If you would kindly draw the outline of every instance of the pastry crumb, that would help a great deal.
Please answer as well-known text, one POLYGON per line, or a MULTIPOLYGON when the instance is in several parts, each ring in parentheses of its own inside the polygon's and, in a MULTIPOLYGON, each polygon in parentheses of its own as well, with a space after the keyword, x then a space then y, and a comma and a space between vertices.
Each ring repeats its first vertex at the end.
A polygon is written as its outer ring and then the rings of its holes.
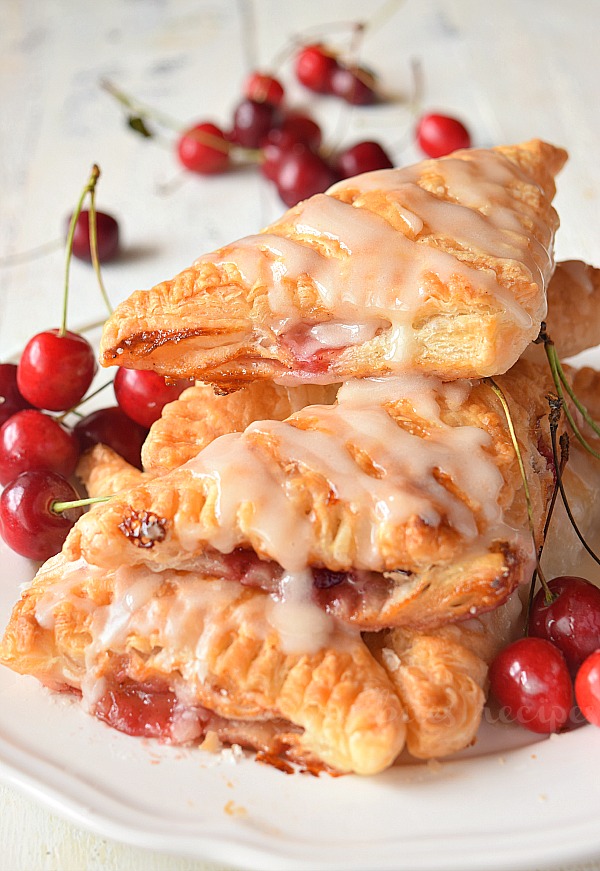
POLYGON ((243 748, 238 744, 232 744, 231 747, 225 748, 221 751, 221 758, 231 764, 237 764, 244 757, 243 748))
POLYGON ((548 796, 547 795, 542 793, 538 797, 539 801, 544 802, 548 800, 548 796))
POLYGON ((436 772, 440 771, 443 767, 442 763, 437 759, 430 759, 427 763, 427 768, 432 772, 436 772))
POLYGON ((224 806, 224 811, 227 815, 231 816, 242 817, 247 816, 248 813, 246 808, 242 806, 235 804, 233 800, 229 800, 224 806))
POLYGON ((210 753, 217 753, 223 749, 223 747, 216 731, 212 730, 208 730, 203 741, 199 746, 200 749, 210 753))
POLYGON ((498 757, 498 762, 500 765, 504 765, 506 764, 506 760, 505 757, 501 756, 498 757))

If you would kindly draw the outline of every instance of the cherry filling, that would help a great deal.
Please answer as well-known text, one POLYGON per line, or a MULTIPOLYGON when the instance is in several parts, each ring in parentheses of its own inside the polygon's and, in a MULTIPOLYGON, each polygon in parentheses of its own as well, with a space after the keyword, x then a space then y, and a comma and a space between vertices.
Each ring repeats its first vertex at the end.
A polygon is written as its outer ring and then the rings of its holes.
POLYGON ((170 740, 172 736, 172 729, 177 701, 175 694, 165 686, 161 687, 151 683, 135 683, 127 680, 126 682, 111 686, 97 703, 94 712, 98 718, 117 730, 132 736, 142 736, 170 740))
MULTIPOLYGON (((360 614, 370 610, 383 608, 397 582, 379 573, 365 570, 337 571, 322 567, 311 567, 314 602, 326 611, 334 612, 337 616, 351 620, 360 614)), ((232 580, 245 586, 256 587, 270 593, 279 593, 283 569, 277 562, 260 559, 253 551, 239 548, 227 555, 217 555, 203 566, 203 570, 216 572, 226 580, 232 580)))

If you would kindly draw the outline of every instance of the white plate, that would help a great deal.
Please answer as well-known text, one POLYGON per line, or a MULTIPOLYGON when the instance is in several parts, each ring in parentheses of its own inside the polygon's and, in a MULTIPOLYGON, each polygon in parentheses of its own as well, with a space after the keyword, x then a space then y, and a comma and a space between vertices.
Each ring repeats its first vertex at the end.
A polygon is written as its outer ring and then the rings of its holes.
MULTIPOLYGON (((230 752, 213 756, 196 748, 174 748, 122 735, 84 714, 73 698, 51 694, 35 681, 0 667, 0 779, 30 794, 73 821, 101 835, 142 847, 264 871, 303 869, 369 869, 373 871, 474 871, 534 868, 600 856, 600 777, 595 773, 600 759, 600 732, 591 725, 544 741, 520 728, 485 722, 475 747, 449 762, 401 765, 375 778, 287 775, 230 752)), ((0 631, 5 626, 22 582, 29 580, 36 566, 12 553, 0 539, 0 631)), ((600 352, 594 348, 576 362, 599 365, 600 352)), ((592 576, 590 561, 572 569, 592 576)))
MULTIPOLYGON (((230 863, 248 869, 389 869, 418 871, 456 869, 526 869, 600 855, 600 778, 596 775, 600 753, 600 733, 592 726, 541 741, 523 730, 500 725, 485 725, 475 748, 464 758, 439 764, 404 764, 376 778, 289 776, 246 758, 236 761, 231 753, 216 757, 198 749, 171 748, 121 735, 84 714, 71 697, 51 695, 34 680, 0 668, 0 779, 29 793, 73 821, 104 836, 149 848, 230 863)), ((0 545, 0 626, 4 626, 18 593, 18 583, 29 578, 32 566, 0 545)))

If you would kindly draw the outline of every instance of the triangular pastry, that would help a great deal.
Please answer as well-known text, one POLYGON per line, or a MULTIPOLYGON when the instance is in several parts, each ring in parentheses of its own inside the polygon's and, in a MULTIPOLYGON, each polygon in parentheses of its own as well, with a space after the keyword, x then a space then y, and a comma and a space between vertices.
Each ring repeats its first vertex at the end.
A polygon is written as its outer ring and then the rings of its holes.
POLYGON ((403 707, 383 667, 371 655, 358 632, 345 630, 317 609, 290 604, 278 606, 265 593, 222 580, 173 571, 157 573, 141 568, 108 572, 57 556, 46 563, 16 606, 0 646, 0 662, 18 672, 33 675, 51 688, 79 693, 87 710, 121 731, 181 743, 200 740, 210 730, 225 743, 236 743, 316 768, 328 767, 338 771, 372 775, 392 764, 403 747, 406 727, 403 707))
POLYGON ((290 384, 305 382, 330 383, 357 377, 410 372, 429 373, 446 380, 504 373, 536 336, 546 312, 546 285, 553 271, 553 235, 559 221, 550 203, 555 192, 554 177, 566 159, 566 152, 536 139, 518 146, 467 150, 402 169, 378 171, 349 179, 297 205, 268 229, 202 257, 189 269, 149 291, 138 291, 118 307, 105 326, 101 347, 103 365, 120 365, 232 386, 264 378, 290 384))
MULTIPOLYGON (((502 407, 488 383, 444 383, 422 375, 388 379, 355 381, 342 386, 334 406, 309 406, 284 421, 255 422, 243 432, 219 437, 184 466, 111 499, 80 519, 64 544, 67 556, 110 569, 125 565, 190 569, 277 591, 308 581, 323 609, 364 629, 408 625, 424 629, 498 606, 531 573, 533 552, 520 473, 502 407)), ((507 397, 530 479, 533 516, 542 519, 553 483, 545 395, 551 384, 547 369, 524 361, 498 380, 507 397)))
MULTIPOLYGON (((332 404, 339 385, 308 385, 286 388, 267 381, 254 381, 229 394, 215 393, 210 385, 198 384, 185 390, 178 399, 166 406, 159 420, 153 424, 143 446, 142 457, 144 470, 153 474, 162 474, 187 462, 219 435, 242 431, 254 421, 266 419, 283 420, 296 411, 310 404, 332 404)), ((565 261, 557 265, 548 287, 549 331, 561 357, 570 357, 600 342, 600 270, 579 261, 565 261)), ((543 360, 542 349, 538 348, 532 352, 532 359, 543 360)))

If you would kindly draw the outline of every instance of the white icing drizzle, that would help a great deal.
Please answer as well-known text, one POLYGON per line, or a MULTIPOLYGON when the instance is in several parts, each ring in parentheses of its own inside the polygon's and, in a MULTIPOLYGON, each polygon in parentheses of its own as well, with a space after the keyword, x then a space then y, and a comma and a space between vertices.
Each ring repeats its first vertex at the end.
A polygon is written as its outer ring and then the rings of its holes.
MULTIPOLYGON (((161 665, 166 672, 180 672, 184 682, 205 681, 209 667, 208 660, 215 634, 243 631, 261 639, 274 631, 279 635, 282 653, 313 653, 325 646, 340 646, 359 635, 357 630, 340 626, 312 601, 312 581, 309 571, 296 576, 285 575, 279 594, 271 596, 253 591, 250 595, 235 582, 216 579, 206 580, 192 573, 154 572, 144 567, 121 568, 115 572, 110 603, 102 605, 77 593, 77 588, 85 585, 94 574, 100 576, 102 571, 81 560, 65 564, 60 580, 54 579, 37 603, 35 613, 38 624, 49 631, 55 628, 55 609, 67 602, 76 609, 91 615, 88 625, 91 640, 85 650, 85 672, 80 682, 74 674, 69 675, 70 682, 81 687, 84 707, 92 711, 108 687, 103 675, 103 652, 126 653, 130 640, 140 638, 161 648, 161 665)), ((193 701, 182 684, 177 690, 183 704, 193 701)))
MULTIPOLYGON (((388 357, 399 364, 410 357, 414 316, 426 301, 426 276, 433 273, 446 283, 455 275, 492 299, 521 330, 536 332, 536 322, 545 315, 544 291, 552 270, 553 230, 542 224, 529 202, 515 199, 510 190, 517 182, 533 184, 518 167, 498 152, 472 149, 454 156, 401 169, 372 172, 337 184, 326 193, 309 198, 287 214, 283 231, 287 236, 276 235, 276 228, 241 240, 199 260, 223 265, 234 262, 249 287, 265 286, 275 323, 271 325, 275 333, 285 333, 302 319, 290 285, 307 275, 314 283, 320 302, 330 315, 318 315, 320 323, 334 317, 337 324, 366 324, 381 319, 391 326, 392 349, 388 357), (517 302, 511 290, 501 287, 492 269, 475 269, 466 260, 480 256, 518 263, 525 276, 541 290, 533 302, 533 311, 517 302), (394 205, 416 239, 403 236, 378 214, 343 202, 330 195, 350 189, 363 193, 377 189, 394 205), (419 177, 432 171, 441 177, 447 200, 418 186, 419 177), (430 235, 454 240, 465 253, 465 260, 427 242, 430 235), (321 253, 323 239, 333 252, 321 253)), ((361 331, 348 335, 348 344, 361 343, 373 337, 361 331)), ((332 347, 342 347, 340 331, 335 326, 332 347)), ((312 336, 319 342, 326 332, 312 336)))
POLYGON ((335 624, 334 618, 322 611, 313 601, 313 581, 311 571, 306 569, 295 573, 287 572, 282 578, 280 592, 272 597, 267 612, 268 622, 278 633, 283 651, 287 653, 313 653, 330 643, 335 624))
POLYGON ((349 382, 341 387, 336 405, 307 407, 286 421, 255 421, 244 433, 228 434, 217 439, 186 466, 198 477, 211 477, 217 486, 216 509, 219 525, 188 530, 182 546, 192 551, 200 538, 225 554, 243 544, 249 534, 259 541, 258 552, 277 561, 287 572, 302 572, 311 561, 315 534, 314 519, 299 496, 293 470, 299 466, 324 478, 335 497, 348 503, 354 516, 354 568, 383 571, 380 539, 416 515, 435 527, 444 516, 467 542, 489 541, 493 538, 514 539, 515 533, 505 525, 498 499, 504 479, 485 449, 490 445, 490 434, 474 426, 449 426, 440 419, 440 401, 442 397, 454 408, 463 401, 471 385, 446 385, 428 376, 412 375, 349 382), (416 436, 397 425, 381 404, 401 397, 411 402, 416 414, 426 422, 427 437, 416 436), (478 529, 473 510, 439 483, 439 472, 447 475, 478 509, 484 528, 478 529), (369 455, 376 475, 366 473, 353 456, 353 448, 369 455), (274 446, 279 462, 265 448, 265 443, 274 446), (311 429, 300 428, 305 419, 311 420, 311 429))

